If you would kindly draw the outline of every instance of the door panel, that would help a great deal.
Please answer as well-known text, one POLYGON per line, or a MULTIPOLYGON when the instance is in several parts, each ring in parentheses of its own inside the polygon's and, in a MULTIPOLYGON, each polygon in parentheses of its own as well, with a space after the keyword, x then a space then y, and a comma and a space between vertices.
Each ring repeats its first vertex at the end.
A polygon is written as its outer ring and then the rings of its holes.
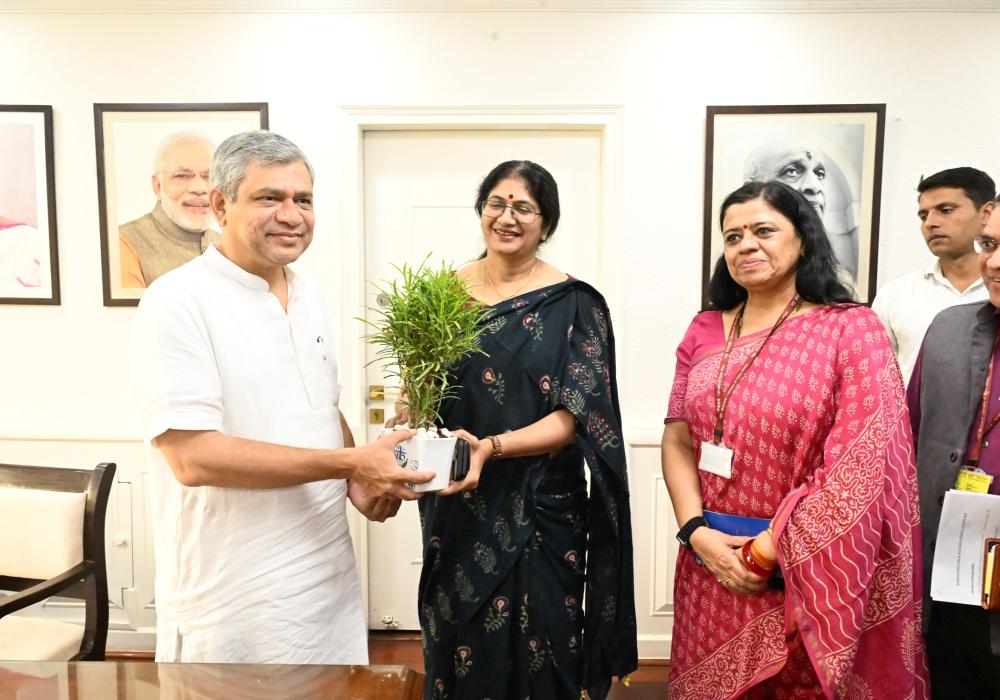
MULTIPOLYGON (((363 148, 366 279, 379 283, 395 278, 391 264, 418 264, 429 254, 428 264, 438 266, 443 259, 457 267, 477 258, 484 249, 479 220, 473 208, 479 183, 493 167, 508 159, 527 159, 539 163, 551 172, 559 187, 561 218, 552 241, 541 249, 540 257, 572 276, 597 284, 600 270, 601 132, 596 130, 429 130, 369 131, 364 134, 363 148)), ((369 597, 370 628, 419 629, 416 598, 421 562, 420 528, 416 503, 404 503, 396 517, 386 523, 368 525, 369 597)), ((367 368, 365 385, 392 385, 381 365, 373 364, 367 368)), ((383 409, 386 419, 394 414, 391 389, 384 399, 368 399, 368 409, 383 409)), ((378 439, 382 426, 368 422, 367 440, 378 439)), ((375 290, 369 286, 365 305, 375 306, 375 290)), ((375 356, 369 347, 366 361, 375 356)))

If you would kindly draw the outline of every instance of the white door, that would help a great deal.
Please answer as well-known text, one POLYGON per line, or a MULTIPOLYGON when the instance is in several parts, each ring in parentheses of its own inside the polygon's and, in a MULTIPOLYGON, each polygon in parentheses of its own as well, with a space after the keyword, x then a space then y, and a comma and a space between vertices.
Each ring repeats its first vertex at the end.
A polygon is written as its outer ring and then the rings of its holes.
MULTIPOLYGON (((430 253, 429 264, 437 266, 443 258, 457 267, 478 257, 484 250, 479 220, 473 208, 479 183, 494 166, 506 160, 523 159, 539 163, 551 172, 559 187, 561 216, 554 239, 540 250, 543 258, 568 274, 599 286, 601 235, 601 132, 596 130, 417 130, 409 131, 366 131, 363 138, 364 208, 366 280, 391 281, 394 276, 393 264, 418 264, 430 253)), ((421 540, 417 504, 405 502, 396 517, 386 523, 368 525, 369 623, 371 628, 419 629, 416 600, 421 562, 421 540)), ((380 366, 371 365, 367 370, 365 385, 392 385, 380 366)), ((393 414, 391 391, 385 399, 369 399, 368 409, 383 409, 387 418, 393 414)), ((381 434, 381 425, 368 421, 367 437, 370 442, 381 434)), ((375 291, 369 288, 365 306, 375 306, 375 291)), ((367 361, 375 356, 369 348, 367 361)))

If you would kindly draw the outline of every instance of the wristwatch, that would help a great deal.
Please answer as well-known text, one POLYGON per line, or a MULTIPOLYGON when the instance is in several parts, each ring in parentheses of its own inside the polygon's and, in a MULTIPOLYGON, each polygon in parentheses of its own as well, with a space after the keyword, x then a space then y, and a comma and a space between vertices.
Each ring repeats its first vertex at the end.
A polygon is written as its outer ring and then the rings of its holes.
POLYGON ((684 547, 691 551, 690 537, 696 529, 703 526, 707 527, 709 523, 701 516, 695 516, 689 520, 681 527, 676 536, 677 541, 684 547))

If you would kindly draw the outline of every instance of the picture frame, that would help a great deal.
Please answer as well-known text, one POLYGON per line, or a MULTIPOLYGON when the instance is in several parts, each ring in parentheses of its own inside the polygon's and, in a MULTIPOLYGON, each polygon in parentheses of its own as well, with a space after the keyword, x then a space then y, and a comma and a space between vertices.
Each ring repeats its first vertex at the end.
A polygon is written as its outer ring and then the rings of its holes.
POLYGON ((94 103, 94 111, 104 306, 136 306, 145 287, 158 277, 198 255, 219 236, 216 224, 208 206, 208 170, 212 151, 228 136, 248 130, 268 129, 268 104, 263 102, 238 103, 94 103))
POLYGON ((706 154, 704 204, 703 281, 702 303, 708 307, 708 283, 722 250, 719 210, 726 196, 746 182, 757 179, 781 179, 805 194, 820 214, 835 252, 859 302, 870 304, 876 292, 878 243, 886 104, 775 105, 761 106, 708 106, 706 114, 706 154))
POLYGON ((6 166, 0 169, 0 304, 39 305, 57 305, 61 304, 58 259, 53 134, 53 109, 47 105, 0 105, 0 162, 6 166))

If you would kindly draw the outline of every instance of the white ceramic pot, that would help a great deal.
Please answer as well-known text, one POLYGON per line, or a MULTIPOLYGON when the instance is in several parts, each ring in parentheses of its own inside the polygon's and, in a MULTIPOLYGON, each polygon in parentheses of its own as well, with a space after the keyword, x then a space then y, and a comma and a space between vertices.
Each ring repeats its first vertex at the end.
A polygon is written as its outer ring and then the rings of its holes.
POLYGON ((413 490, 419 492, 440 491, 449 485, 453 458, 457 437, 438 437, 434 438, 418 435, 399 444, 395 449, 397 464, 406 469, 435 472, 436 476, 430 482, 413 485, 413 490))

